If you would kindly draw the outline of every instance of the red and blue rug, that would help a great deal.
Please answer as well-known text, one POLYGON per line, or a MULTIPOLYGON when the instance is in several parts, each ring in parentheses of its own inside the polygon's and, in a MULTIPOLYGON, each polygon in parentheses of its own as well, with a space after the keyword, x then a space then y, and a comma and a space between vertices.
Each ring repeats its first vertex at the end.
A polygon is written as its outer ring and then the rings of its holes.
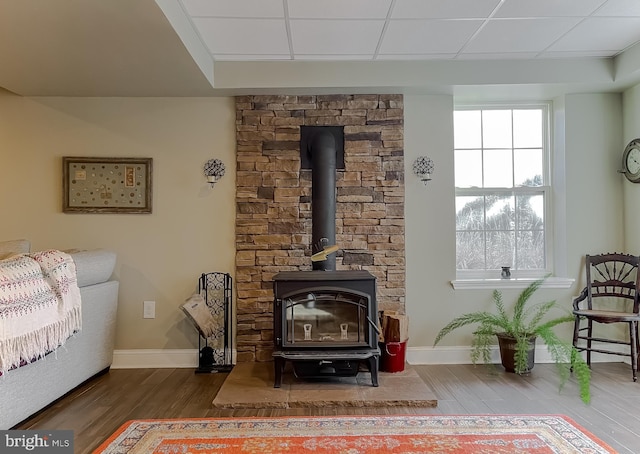
POLYGON ((552 415, 458 416, 407 415, 403 416, 366 416, 298 417, 139 420, 129 421, 120 428, 94 452, 102 454, 129 453, 215 453, 290 454, 303 453, 348 454, 438 453, 457 454, 572 453, 581 454, 616 453, 613 449, 565 416, 552 415))

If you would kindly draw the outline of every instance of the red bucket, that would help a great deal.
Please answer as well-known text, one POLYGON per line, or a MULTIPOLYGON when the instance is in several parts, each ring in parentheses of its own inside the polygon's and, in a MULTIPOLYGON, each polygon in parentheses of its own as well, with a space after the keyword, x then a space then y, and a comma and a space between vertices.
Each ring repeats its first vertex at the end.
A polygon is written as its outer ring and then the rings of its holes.
POLYGON ((380 371, 385 372, 399 372, 403 371, 405 367, 406 347, 407 341, 402 342, 388 342, 380 344, 381 350, 380 371))

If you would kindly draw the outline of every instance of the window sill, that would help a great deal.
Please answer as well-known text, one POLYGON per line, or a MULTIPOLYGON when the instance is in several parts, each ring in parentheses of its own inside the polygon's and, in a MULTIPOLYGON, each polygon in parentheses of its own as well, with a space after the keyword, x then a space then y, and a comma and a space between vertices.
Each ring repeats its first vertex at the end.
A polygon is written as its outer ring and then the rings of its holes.
MULTIPOLYGON (((510 288, 523 289, 529 286, 536 279, 532 278, 514 278, 510 279, 459 279, 451 281, 451 284, 455 290, 480 289, 508 289, 510 288)), ((540 288, 567 289, 571 287, 575 281, 574 279, 555 277, 548 277, 543 283, 540 288)))

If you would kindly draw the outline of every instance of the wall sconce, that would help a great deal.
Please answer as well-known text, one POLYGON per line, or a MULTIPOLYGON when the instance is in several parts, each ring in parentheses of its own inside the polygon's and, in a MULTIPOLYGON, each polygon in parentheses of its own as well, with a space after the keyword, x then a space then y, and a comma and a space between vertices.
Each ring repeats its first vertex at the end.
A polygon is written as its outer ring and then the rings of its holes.
POLYGON ((204 174, 212 188, 218 180, 225 174, 225 165, 221 160, 217 159, 211 159, 206 162, 204 166, 204 174))
POLYGON ((413 170, 414 174, 418 176, 421 180, 425 186, 431 179, 431 175, 434 170, 434 164, 432 159, 428 157, 424 156, 420 156, 414 161, 413 166, 413 170))

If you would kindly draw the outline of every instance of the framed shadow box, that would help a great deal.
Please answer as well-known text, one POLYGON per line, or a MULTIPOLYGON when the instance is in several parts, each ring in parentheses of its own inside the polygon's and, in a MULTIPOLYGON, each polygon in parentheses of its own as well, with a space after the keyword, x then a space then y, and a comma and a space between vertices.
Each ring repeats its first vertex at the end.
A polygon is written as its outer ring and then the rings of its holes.
POLYGON ((68 213, 152 213, 152 158, 112 158, 90 157, 63 157, 63 212, 68 213))

